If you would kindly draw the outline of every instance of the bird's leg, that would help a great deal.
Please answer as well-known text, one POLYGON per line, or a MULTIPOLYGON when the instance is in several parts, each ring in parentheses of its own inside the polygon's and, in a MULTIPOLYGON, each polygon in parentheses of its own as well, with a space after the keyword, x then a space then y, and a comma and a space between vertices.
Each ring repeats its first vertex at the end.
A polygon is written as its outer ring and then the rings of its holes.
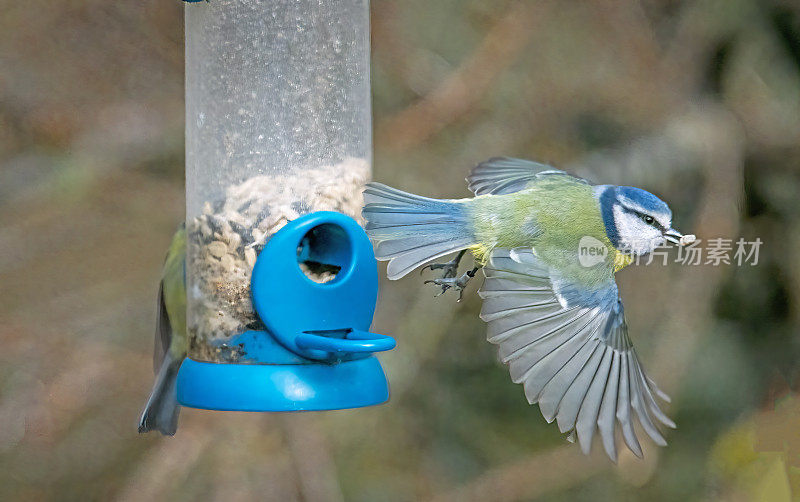
POLYGON ((458 303, 462 300, 464 290, 470 279, 475 276, 480 267, 476 266, 471 270, 466 272, 459 277, 446 277, 430 280, 426 280, 424 284, 431 283, 442 286, 442 291, 435 296, 439 296, 451 288, 459 292, 458 303))
POLYGON ((449 262, 443 263, 434 263, 423 266, 420 270, 421 274, 427 267, 431 270, 437 270, 442 269, 443 271, 442 278, 454 278, 457 273, 460 262, 467 250, 463 250, 458 253, 454 259, 449 262))

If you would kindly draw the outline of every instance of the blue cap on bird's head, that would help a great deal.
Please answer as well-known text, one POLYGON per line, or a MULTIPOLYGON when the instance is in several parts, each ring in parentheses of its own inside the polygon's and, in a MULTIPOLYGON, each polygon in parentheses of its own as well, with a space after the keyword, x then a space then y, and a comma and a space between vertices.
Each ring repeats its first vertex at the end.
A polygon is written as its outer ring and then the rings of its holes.
POLYGON ((617 200, 625 207, 630 209, 654 216, 658 215, 663 222, 670 223, 672 218, 672 212, 666 203, 653 194, 645 190, 639 188, 627 186, 616 186, 616 192, 617 200))
POLYGON ((599 187, 599 200, 607 235, 616 248, 638 255, 646 254, 667 241, 680 244, 689 243, 684 241, 682 234, 671 227, 672 219, 672 212, 666 203, 651 193, 636 187, 604 185, 599 187))

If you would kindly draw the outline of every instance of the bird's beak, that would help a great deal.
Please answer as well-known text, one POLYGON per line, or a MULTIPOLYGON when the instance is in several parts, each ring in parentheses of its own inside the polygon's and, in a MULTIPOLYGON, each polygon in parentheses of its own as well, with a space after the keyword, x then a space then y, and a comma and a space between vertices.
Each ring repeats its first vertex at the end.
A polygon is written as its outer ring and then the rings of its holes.
POLYGON ((671 228, 663 233, 664 238, 669 242, 677 244, 682 246, 690 244, 696 240, 695 236, 691 234, 683 235, 678 231, 672 228, 671 228))
POLYGON ((664 232, 664 236, 667 241, 672 243, 679 244, 681 239, 683 235, 672 227, 664 232))

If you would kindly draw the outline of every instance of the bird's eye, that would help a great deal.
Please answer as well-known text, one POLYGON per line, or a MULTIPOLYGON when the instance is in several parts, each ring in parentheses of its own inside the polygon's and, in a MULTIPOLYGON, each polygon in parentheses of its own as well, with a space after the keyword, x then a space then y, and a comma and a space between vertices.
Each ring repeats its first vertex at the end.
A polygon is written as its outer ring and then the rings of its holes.
POLYGON ((651 216, 648 215, 644 216, 644 221, 648 224, 653 224, 654 222, 654 218, 651 216))

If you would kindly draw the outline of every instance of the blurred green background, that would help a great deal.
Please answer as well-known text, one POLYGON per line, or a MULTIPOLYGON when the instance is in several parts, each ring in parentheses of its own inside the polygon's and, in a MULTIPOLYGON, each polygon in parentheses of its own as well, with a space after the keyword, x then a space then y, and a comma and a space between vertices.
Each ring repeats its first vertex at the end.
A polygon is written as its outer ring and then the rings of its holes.
POLYGON ((758 266, 638 266, 619 274, 631 333, 646 369, 673 400, 666 410, 678 425, 663 449, 646 442, 643 462, 624 454, 614 466, 596 444, 589 458, 570 445, 511 381, 485 336, 474 283, 460 304, 451 293, 439 298, 414 275, 397 282, 382 281, 374 330, 396 336, 399 348, 382 356, 392 388, 389 404, 361 410, 312 414, 248 414, 183 410, 175 438, 136 434, 136 419, 153 382, 151 356, 157 283, 164 250, 184 213, 182 4, 178 0, 133 2, 1 0, 0 13, 0 500, 226 500, 326 501, 493 500, 789 500, 800 496, 800 410, 793 393, 800 375, 800 8, 796 2, 773 0, 514 2, 504 0, 372 1, 375 180, 432 197, 465 197, 467 169, 489 156, 505 154, 548 162, 599 182, 638 185, 671 202, 678 228, 702 238, 762 239, 758 266))

